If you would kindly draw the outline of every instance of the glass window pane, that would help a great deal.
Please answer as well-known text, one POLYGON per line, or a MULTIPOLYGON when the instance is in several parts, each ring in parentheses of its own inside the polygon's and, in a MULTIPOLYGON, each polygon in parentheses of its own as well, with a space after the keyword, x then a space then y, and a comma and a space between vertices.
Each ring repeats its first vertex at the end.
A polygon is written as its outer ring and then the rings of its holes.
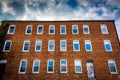
POLYGON ((106 46, 106 50, 111 50, 110 45, 108 44, 104 45, 106 46))
POLYGON ((90 44, 86 44, 86 48, 87 50, 91 50, 91 48, 90 44))
POLYGON ((34 66, 34 72, 38 72, 39 71, 39 67, 38 66, 34 66))
POLYGON ((109 66, 110 64, 110 68, 111 72, 116 72, 116 69, 114 63, 110 63, 109 66))
POLYGON ((63 25, 61 28, 61 33, 65 33, 65 27, 63 25))
POLYGON ((5 49, 6 50, 10 50, 10 46, 11 42, 6 42, 5 49))
POLYGON ((42 33, 42 26, 39 26, 38 31, 38 33, 42 33))
POLYGON ((67 70, 66 71, 66 66, 62 66, 61 69, 61 71, 66 72, 67 70))
POLYGON ((80 66, 76 66, 76 72, 81 72, 81 67, 80 66))
POLYGON ((27 33, 31 33, 31 28, 33 27, 29 26, 28 25, 27 33))
POLYGON ((84 32, 87 33, 88 33, 88 28, 86 28, 88 27, 84 28, 84 32))
POLYGON ((25 72, 26 66, 26 61, 22 61, 21 64, 20 72, 25 72))
POLYGON ((42 42, 40 41, 36 41, 36 51, 40 51, 42 47, 42 42))
POLYGON ((14 26, 11 26, 10 29, 9 33, 13 33, 14 31, 14 26))
POLYGON ((78 43, 74 43, 74 48, 75 50, 79 50, 79 44, 78 43))

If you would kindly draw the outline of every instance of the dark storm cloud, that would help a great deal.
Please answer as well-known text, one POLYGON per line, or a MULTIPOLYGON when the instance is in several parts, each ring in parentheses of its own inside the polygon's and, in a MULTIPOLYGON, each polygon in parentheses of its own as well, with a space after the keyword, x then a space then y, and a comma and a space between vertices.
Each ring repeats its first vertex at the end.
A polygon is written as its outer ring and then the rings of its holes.
POLYGON ((16 16, 20 16, 24 15, 25 11, 25 7, 24 4, 25 6, 24 0, 15 0, 11 1, 9 4, 8 2, 8 7, 12 8, 16 16))

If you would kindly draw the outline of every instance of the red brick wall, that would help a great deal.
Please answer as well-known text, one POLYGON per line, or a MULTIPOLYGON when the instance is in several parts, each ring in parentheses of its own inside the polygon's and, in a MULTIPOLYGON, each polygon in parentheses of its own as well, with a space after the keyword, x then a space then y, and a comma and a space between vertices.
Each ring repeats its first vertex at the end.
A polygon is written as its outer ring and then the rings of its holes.
POLYGON ((4 80, 30 80, 30 78, 34 80, 80 80, 88 80, 87 75, 86 60, 89 59, 93 60, 94 61, 94 65, 96 78, 98 80, 120 80, 120 48, 117 35, 116 33, 115 26, 113 21, 66 21, 40 21, 42 22, 36 21, 10 21, 9 23, 12 25, 16 25, 16 27, 14 35, 10 35, 6 34, 6 40, 12 40, 12 44, 11 51, 8 53, 6 53, 7 59, 7 64, 4 76, 4 80), (108 65, 108 59, 113 59, 115 60, 118 72, 119 73, 114 75, 110 74, 110 73, 108 65), (27 60, 27 67, 26 74, 18 74, 20 60, 25 59, 27 60), (40 73, 38 74, 32 74, 32 70, 33 60, 36 59, 40 59, 40 73), (60 72, 60 59, 67 59, 68 71, 69 72, 64 74, 60 73, 60 72), (84 73, 78 74, 75 73, 74 64, 74 60, 76 59, 80 59, 82 62, 82 72, 84 73), (47 60, 49 60, 50 59, 54 59, 55 62, 54 73, 52 74, 47 73, 47 60), (104 45, 103 40, 107 40, 106 39, 111 41, 111 43, 113 51, 111 52, 106 52, 104 48, 104 45), (29 52, 22 52, 22 49, 24 40, 30 40, 30 48, 29 52), (84 40, 91 40, 93 51, 91 52, 86 52, 85 49, 85 45, 84 40), (35 52, 35 41, 39 39, 42 40, 42 51, 40 52, 35 52), (61 40, 63 39, 67 40, 67 51, 65 52, 61 52, 60 49, 60 40, 61 40), (51 39, 55 40, 55 51, 53 52, 48 52, 48 40, 53 40, 51 39), (73 51, 73 40, 79 40, 80 44, 80 51, 76 52, 73 51), (101 33, 100 24, 106 24, 108 29, 109 34, 104 34, 104 35, 101 33), (72 32, 72 26, 73 24, 77 24, 79 27, 79 34, 77 35, 73 35, 72 32), (26 25, 33 25, 32 32, 32 34, 30 35, 25 35, 26 25), (83 33, 83 29, 82 25, 83 25, 85 24, 89 25, 90 32, 91 33, 86 35, 84 34, 83 33), (44 25, 44 28, 43 35, 37 35, 37 26, 39 25, 44 25), (66 35, 60 35, 60 25, 66 25, 67 33, 66 35), (48 34, 49 26, 50 25, 55 25, 55 35, 50 35, 48 34))

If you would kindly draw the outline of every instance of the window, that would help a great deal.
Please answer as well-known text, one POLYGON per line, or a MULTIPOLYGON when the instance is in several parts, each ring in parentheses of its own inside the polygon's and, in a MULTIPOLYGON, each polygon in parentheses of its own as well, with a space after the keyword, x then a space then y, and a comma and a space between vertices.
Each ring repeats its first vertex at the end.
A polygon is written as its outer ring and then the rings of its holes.
POLYGON ((102 24, 101 26, 101 30, 102 34, 108 34, 107 24, 106 26, 106 24, 102 24))
POLYGON ((38 25, 37 30, 37 34, 43 34, 43 25, 38 25))
POLYGON ((50 25, 49 28, 49 34, 55 34, 55 26, 54 25, 50 25))
POLYGON ((15 25, 10 25, 8 30, 7 34, 14 34, 15 29, 15 25))
POLYGON ((48 51, 54 51, 54 46, 55 48, 54 44, 54 40, 49 40, 48 43, 48 51))
POLYGON ((86 34, 90 34, 89 27, 89 25, 83 25, 83 33, 86 34))
POLYGON ((76 60, 74 61, 75 65, 75 73, 82 73, 82 67, 81 60, 76 60))
POLYGON ((10 52, 11 47, 12 43, 12 41, 10 40, 6 40, 3 48, 3 52, 10 52))
POLYGON ((113 74, 117 74, 117 68, 114 60, 108 60, 109 69, 112 75, 113 74))
POLYGON ((32 34, 32 25, 27 25, 26 29, 26 33, 24 33, 29 35, 32 34))
POLYGON ((48 60, 47 69, 47 73, 54 73, 54 60, 48 60))
POLYGON ((79 33, 78 30, 78 25, 72 25, 72 34, 78 34, 79 33))
POLYGON ((21 60, 20 63, 19 70, 19 74, 25 74, 26 73, 27 61, 28 60, 21 60))
POLYGON ((67 73, 68 72, 67 67, 67 60, 62 59, 61 61, 60 59, 60 73, 67 73))
POLYGON ((80 51, 80 45, 78 40, 73 40, 73 50, 76 51, 80 51))
POLYGON ((92 47, 91 42, 90 40, 85 40, 85 47, 86 51, 92 51, 92 47))
POLYGON ((60 40, 60 51, 67 51, 67 44, 66 40, 60 40))
POLYGON ((40 60, 34 60, 33 63, 32 73, 39 73, 40 69, 40 60))
POLYGON ((60 34, 66 34, 66 25, 60 25, 60 34))
POLYGON ((29 40, 25 40, 23 44, 23 48, 22 51, 25 52, 29 52, 30 42, 29 40))
POLYGON ((36 40, 35 49, 36 52, 38 52, 42 50, 42 41, 40 40, 36 40))
POLYGON ((104 40, 104 46, 106 51, 112 51, 111 43, 110 40, 104 40))

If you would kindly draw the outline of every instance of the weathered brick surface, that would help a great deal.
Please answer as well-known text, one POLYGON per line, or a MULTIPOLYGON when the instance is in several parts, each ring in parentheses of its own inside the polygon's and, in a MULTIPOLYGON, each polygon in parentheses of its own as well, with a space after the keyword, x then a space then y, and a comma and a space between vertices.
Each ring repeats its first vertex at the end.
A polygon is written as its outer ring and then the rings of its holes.
POLYGON ((7 64, 4 76, 4 80, 87 80, 87 74, 86 61, 87 59, 91 59, 94 61, 94 65, 96 78, 98 80, 120 80, 120 47, 118 39, 115 28, 114 22, 112 21, 65 21, 18 21, 10 21, 8 22, 12 25, 16 25, 15 33, 14 35, 10 35, 6 34, 6 40, 12 40, 13 43, 12 44, 11 51, 8 53, 6 53, 7 59, 7 64), (118 69, 118 74, 113 75, 111 74, 110 73, 108 65, 108 59, 113 59, 116 61, 117 71, 118 69), (26 74, 18 74, 18 72, 20 61, 20 60, 25 59, 27 60, 27 67, 26 74), (33 60, 36 59, 40 59, 40 73, 38 74, 32 74, 32 70, 33 60), (74 60, 76 59, 80 59, 82 62, 82 69, 83 73, 81 74, 77 74, 75 73, 74 64, 74 60), (67 59, 68 67, 68 73, 62 74, 60 72, 60 59, 67 59), (54 72, 53 74, 48 74, 47 71, 47 60, 49 60, 50 59, 54 59, 55 63, 54 72), (104 48, 103 40, 107 40, 106 39, 110 40, 112 45, 113 51, 111 52, 106 52, 104 48), (30 51, 26 53, 27 52, 22 52, 23 41, 25 40, 30 40, 30 51), (91 52, 86 52, 85 49, 85 45, 84 40, 91 40, 93 51, 91 52), (39 39, 42 40, 42 51, 40 52, 35 52, 35 41, 39 39), (60 49, 60 40, 61 40, 63 39, 67 40, 67 51, 65 52, 61 52, 60 49), (48 40, 55 40, 55 51, 53 52, 48 52, 48 40), (76 52, 73 51, 73 40, 79 40, 80 42, 80 51, 76 52), (102 35, 100 27, 100 24, 107 24, 109 34, 102 35), (79 28, 79 34, 77 35, 73 35, 72 32, 72 24, 78 24, 79 28), (90 29, 90 34, 88 35, 83 34, 82 24, 83 26, 84 24, 88 24, 90 29), (33 25, 32 35, 25 35, 26 25, 33 25), (39 25, 44 25, 44 30, 43 35, 37 35, 37 26, 39 25), (67 33, 66 35, 60 35, 60 25, 66 25, 67 33), (55 35, 50 35, 48 34, 49 26, 50 25, 55 25, 55 35))

